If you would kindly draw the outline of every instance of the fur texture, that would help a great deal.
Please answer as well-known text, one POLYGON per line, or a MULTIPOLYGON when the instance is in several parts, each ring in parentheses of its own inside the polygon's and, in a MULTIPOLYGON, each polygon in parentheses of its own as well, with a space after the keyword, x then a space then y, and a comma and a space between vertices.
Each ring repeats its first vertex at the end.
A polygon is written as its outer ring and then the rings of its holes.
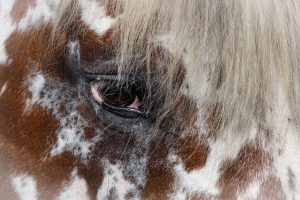
MULTIPOLYGON (((119 63, 119 72, 134 70, 131 65, 134 55, 144 53, 148 59, 158 45, 164 45, 172 55, 172 59, 158 67, 167 73, 167 78, 163 81, 164 93, 169 93, 168 105, 173 103, 176 96, 172 95, 174 87, 171 82, 178 70, 178 63, 184 60, 188 60, 189 65, 184 65, 188 75, 197 74, 190 80, 186 80, 192 95, 196 98, 202 97, 211 102, 218 103, 217 111, 219 114, 219 118, 212 127, 230 128, 238 132, 249 132, 250 128, 254 124, 264 127, 268 127, 273 123, 272 116, 277 114, 272 112, 278 100, 278 85, 282 86, 284 95, 287 100, 288 110, 292 123, 298 127, 299 122, 300 94, 299 64, 300 26, 299 10, 300 2, 296 0, 254 1, 244 1, 192 0, 175 2, 155 0, 150 1, 132 0, 128 1, 124 0, 115 2, 109 1, 99 1, 103 5, 109 8, 116 17, 118 22, 115 40, 119 63)), ((64 1, 60 15, 56 20, 55 30, 63 29, 72 23, 72 19, 63 17, 65 13, 76 13, 78 6, 73 2, 64 1)), ((167 53, 160 56, 169 56, 167 53)), ((157 94, 162 94, 158 89, 157 94)), ((151 70, 151 66, 147 67, 151 70)), ((168 108, 172 108, 171 104, 168 108)))

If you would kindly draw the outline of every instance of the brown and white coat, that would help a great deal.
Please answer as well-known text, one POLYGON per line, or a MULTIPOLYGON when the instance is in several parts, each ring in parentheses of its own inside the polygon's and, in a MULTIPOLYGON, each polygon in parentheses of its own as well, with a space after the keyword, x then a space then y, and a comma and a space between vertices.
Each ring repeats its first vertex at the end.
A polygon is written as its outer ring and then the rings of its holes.
MULTIPOLYGON (((272 102, 274 106, 267 117, 271 123, 264 125, 254 122, 249 129, 238 129, 218 126, 219 104, 206 94, 207 88, 212 87, 208 80, 209 72, 198 71, 188 65, 194 65, 193 56, 200 56, 186 49, 179 57, 179 70, 177 74, 173 106, 167 108, 163 101, 168 97, 151 100, 153 104, 151 112, 157 112, 161 109, 169 110, 156 127, 156 117, 150 120, 141 119, 134 122, 118 117, 106 110, 99 110, 95 102, 96 98, 88 84, 80 76, 74 67, 77 63, 81 69, 93 70, 97 63, 104 63, 116 57, 114 49, 118 44, 115 39, 120 16, 116 16, 109 4, 94 0, 78 0, 76 4, 78 8, 73 25, 55 31, 62 4, 61 0, 0 0, 0 183, 0 199, 19 199, 23 200, 52 199, 197 199, 239 199, 243 200, 258 199, 300 199, 300 140, 299 129, 293 121, 284 88, 280 82, 272 87, 277 89, 277 98, 272 102), (238 133, 244 130, 246 134, 238 133)), ((157 49, 150 58, 152 71, 162 62, 159 55, 177 56, 172 49, 172 41, 166 32, 154 38, 148 38, 144 40, 159 40, 157 49)), ((162 80, 166 77, 159 71, 155 80, 162 80)), ((113 68, 102 68, 104 72, 119 71, 113 68)), ((153 81, 154 89, 165 86, 153 81)), ((142 66, 138 73, 146 73, 142 66)), ((62 16, 67 20, 68 16, 62 16)))

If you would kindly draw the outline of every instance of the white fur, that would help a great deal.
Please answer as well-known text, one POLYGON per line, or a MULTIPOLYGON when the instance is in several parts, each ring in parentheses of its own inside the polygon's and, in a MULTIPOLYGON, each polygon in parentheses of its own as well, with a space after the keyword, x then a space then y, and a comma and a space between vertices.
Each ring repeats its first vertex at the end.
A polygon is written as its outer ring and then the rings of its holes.
POLYGON ((4 94, 7 89, 7 82, 1 87, 0 92, 0 97, 4 94))
POLYGON ((258 182, 255 182, 251 183, 248 187, 245 192, 239 194, 237 198, 239 200, 255 200, 257 199, 260 192, 260 183, 258 182))
POLYGON ((297 134, 300 134, 296 130, 290 126, 283 126, 282 129, 279 129, 278 130, 281 136, 280 141, 281 144, 278 149, 275 145, 273 152, 274 163, 277 175, 280 180, 285 194, 288 199, 299 199, 300 197, 300 159, 297 155, 299 154, 300 150, 300 142, 299 138, 297 134), (295 177, 294 179, 295 183, 294 182, 296 191, 292 191, 289 184, 289 168, 295 177), (278 154, 281 147, 282 154, 280 155, 278 154), (283 129, 285 127, 286 127, 286 130, 283 129))
POLYGON ((295 128, 294 124, 288 122, 288 118, 291 118, 290 111, 287 104, 288 100, 284 95, 285 91, 279 81, 276 87, 278 93, 277 99, 275 99, 273 111, 272 113, 269 113, 270 122, 272 129, 274 138, 266 148, 270 151, 273 157, 274 161, 275 172, 281 183, 284 192, 287 199, 300 199, 300 157, 298 156, 300 151, 300 142, 299 131, 295 128), (295 190, 297 191, 292 191, 289 185, 289 168, 295 177, 295 190))
MULTIPOLYGON (((196 123, 199 133, 201 133, 205 132, 204 123, 205 123, 204 118, 204 114, 205 110, 203 110, 203 104, 211 101, 211 99, 208 99, 207 93, 209 85, 211 85, 209 83, 208 76, 209 72, 208 70, 204 71, 202 69, 201 73, 199 68, 193 66, 193 59, 196 59, 191 56, 191 52, 184 54, 183 59, 185 67, 186 66, 191 66, 185 68, 187 73, 186 78, 186 85, 187 83, 189 89, 186 91, 184 91, 184 95, 185 95, 195 100, 197 106, 198 112, 197 121, 196 123)), ((203 65, 207 64, 210 60, 207 58, 205 58, 202 64, 203 65)))
POLYGON ((58 197, 57 200, 89 200, 87 185, 86 181, 82 178, 78 177, 76 168, 72 173, 70 182, 65 185, 58 197))
POLYGON ((0 2, 0 22, 1 26, 0 31, 0 64, 4 64, 7 62, 8 58, 8 56, 5 47, 6 40, 9 38, 10 34, 14 31, 15 27, 16 26, 12 24, 12 20, 10 14, 12 9, 15 2, 15 0, 11 0, 7 1, 3 0, 1 1, 0 2))
POLYGON ((77 156, 81 156, 83 160, 87 159, 94 145, 100 138, 100 132, 94 137, 90 139, 84 139, 84 127, 88 126, 88 122, 81 116, 77 109, 84 102, 73 97, 76 88, 72 88, 72 87, 54 79, 49 78, 47 75, 33 69, 32 73, 28 75, 27 81, 25 81, 25 86, 31 94, 31 98, 26 101, 25 113, 31 111, 32 105, 37 104, 39 105, 47 111, 54 115, 55 119, 59 122, 59 127, 56 133, 57 135, 57 141, 50 151, 50 156, 56 156, 65 151, 69 151, 77 156), (66 112, 61 112, 61 108, 65 106, 66 112), (44 94, 40 95, 42 91, 44 94))
POLYGON ((207 160, 205 164, 202 168, 194 170, 190 172, 185 172, 182 161, 178 157, 176 160, 176 155, 171 156, 171 162, 176 162, 178 163, 174 168, 176 176, 176 187, 175 191, 178 192, 174 194, 175 198, 178 195, 182 196, 184 192, 189 193, 195 193, 204 194, 210 196, 217 196, 221 193, 221 189, 218 187, 218 183, 220 176, 220 168, 224 162, 230 159, 235 159, 243 146, 255 138, 257 131, 254 127, 249 138, 242 135, 240 135, 237 137, 233 137, 234 134, 230 134, 226 133, 221 137, 214 141, 209 142, 209 147, 210 151, 208 155, 207 160))
POLYGON ((106 13, 103 7, 99 5, 99 3, 95 1, 87 0, 79 0, 79 3, 82 9, 82 19, 85 23, 87 25, 98 34, 100 35, 104 33, 110 29, 114 24, 116 20, 108 16, 106 16, 106 13))
POLYGON ((56 145, 51 151, 51 156, 59 155, 61 153, 66 150, 73 152, 76 155, 80 155, 84 158, 85 158, 89 155, 90 151, 94 144, 94 142, 85 140, 84 141, 83 136, 84 132, 82 130, 78 130, 75 126, 71 128, 64 128, 59 131, 58 135, 58 139, 56 145))
POLYGON ((36 182, 34 178, 28 175, 24 174, 24 175, 15 176, 11 178, 12 184, 13 185, 16 192, 17 193, 20 200, 37 200, 38 198, 38 194, 36 184, 36 182))
POLYGON ((100 200, 105 199, 111 190, 115 190, 118 199, 125 199, 125 195, 129 192, 135 190, 135 186, 131 183, 126 180, 125 179, 123 175, 119 165, 118 164, 114 165, 107 163, 105 168, 105 175, 103 179, 103 181, 100 188, 97 193, 97 200, 100 200))
POLYGON ((43 88, 45 83, 45 79, 43 74, 39 72, 36 74, 35 74, 33 78, 31 83, 30 90, 32 94, 32 101, 33 103, 38 102, 40 98, 40 94, 43 88))
POLYGON ((22 18, 18 24, 18 30, 20 31, 24 31, 28 28, 34 26, 32 27, 37 27, 41 25, 41 24, 45 24, 52 20, 56 16, 58 9, 61 0, 36 0, 36 4, 28 9, 25 16, 22 18))
POLYGON ((37 0, 35 5, 31 7, 27 10, 26 14, 19 22, 15 23, 13 21, 10 14, 15 3, 15 0, 4 1, 0 1, 0 22, 1 26, 0 33, 0 64, 6 64, 9 58, 5 48, 5 44, 7 40, 13 32, 17 30, 20 31, 26 31, 30 27, 37 27, 50 21, 56 16, 60 0, 52 0, 54 1, 46 0, 37 0))
POLYGON ((40 72, 36 72, 38 73, 35 73, 27 80, 29 84, 29 86, 28 88, 31 93, 31 98, 29 99, 27 99, 26 103, 25 112, 29 110, 32 105, 39 102, 40 100, 40 94, 44 87, 45 82, 45 78, 43 74, 40 72))
POLYGON ((69 48, 69 55, 71 56, 78 53, 79 54, 80 54, 79 49, 80 49, 79 45, 80 47, 79 41, 77 40, 73 41, 70 41, 67 45, 68 50, 69 48))

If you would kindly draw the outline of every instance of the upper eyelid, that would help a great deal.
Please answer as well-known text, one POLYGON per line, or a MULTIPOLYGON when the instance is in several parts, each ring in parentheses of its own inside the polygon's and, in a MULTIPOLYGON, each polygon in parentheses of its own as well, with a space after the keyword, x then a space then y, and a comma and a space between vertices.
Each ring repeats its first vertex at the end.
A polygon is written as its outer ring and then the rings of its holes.
MULTIPOLYGON (((88 67, 83 67, 81 62, 80 45, 78 41, 78 40, 74 41, 70 41, 67 45, 67 49, 66 62, 69 66, 69 67, 73 69, 76 74, 80 74, 81 75, 86 79, 90 81, 95 80, 107 80, 122 81, 122 79, 118 74, 118 67, 120 64, 117 58, 112 59, 104 61, 103 60, 99 60, 95 62, 92 64, 87 64, 88 67)), ((144 59, 142 55, 139 54, 132 57, 133 65, 137 65, 137 66, 144 62, 144 59)), ((129 81, 131 82, 135 80, 139 80, 140 81, 145 80, 145 75, 139 74, 134 74, 135 79, 128 79, 128 76, 125 80, 124 78, 123 81, 129 81)))
MULTIPOLYGON (((113 75, 117 76, 118 74, 118 67, 120 63, 116 57, 113 58, 109 60, 99 60, 95 62, 92 64, 87 64, 88 67, 84 67, 82 66, 80 49, 80 44, 78 40, 72 40, 67 43, 66 54, 66 62, 75 72, 80 74, 85 75, 86 78, 90 79, 94 79, 97 77, 95 76, 104 75, 113 75)), ((140 54, 136 54, 129 59, 133 62, 130 64, 138 66, 143 64, 144 63, 146 58, 142 55, 140 54)), ((142 76, 135 74, 135 77, 140 80, 144 79, 146 75, 142 76)))
POLYGON ((105 75, 85 73, 83 73, 83 76, 87 79, 93 81, 101 81, 99 80, 106 81, 117 81, 118 79, 117 75, 105 75))
POLYGON ((85 67, 79 66, 79 70, 84 74, 89 75, 117 75, 117 63, 115 60, 112 60, 108 61, 98 61, 92 64, 88 67, 85 67))
POLYGON ((144 78, 141 74, 137 74, 133 77, 121 78, 117 75, 119 74, 109 74, 111 73, 106 74, 102 73, 102 74, 94 72, 93 73, 83 70, 81 70, 83 77, 89 81, 108 81, 125 82, 132 82, 130 83, 142 81, 144 80, 144 78))
POLYGON ((104 60, 100 60, 96 61, 93 63, 91 63, 85 65, 89 67, 84 67, 82 66, 82 62, 80 48, 80 43, 78 39, 76 40, 70 40, 66 45, 66 49, 65 60, 67 65, 73 70, 77 73, 81 74, 85 73, 90 74, 116 74, 117 72, 117 68, 118 64, 116 60, 117 59, 104 60))

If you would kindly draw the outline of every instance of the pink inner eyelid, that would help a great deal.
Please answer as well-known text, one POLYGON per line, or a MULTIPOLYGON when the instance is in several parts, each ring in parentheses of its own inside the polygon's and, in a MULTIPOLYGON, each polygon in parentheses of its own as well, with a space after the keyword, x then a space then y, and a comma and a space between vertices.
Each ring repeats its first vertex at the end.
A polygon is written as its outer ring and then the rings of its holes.
MULTIPOLYGON (((94 86, 91 86, 91 92, 95 100, 99 102, 100 103, 102 103, 104 101, 104 97, 98 92, 94 86)), ((128 106, 126 107, 131 108, 133 108, 139 110, 140 105, 141 107, 141 102, 137 96, 136 96, 134 101, 128 106)))
POLYGON ((134 102, 127 107, 132 108, 139 110, 140 105, 141 107, 141 102, 137 96, 136 96, 134 101, 132 101, 134 102))
POLYGON ((91 86, 91 91, 94 98, 94 99, 100 103, 102 103, 104 101, 104 97, 98 92, 94 86, 91 86))

